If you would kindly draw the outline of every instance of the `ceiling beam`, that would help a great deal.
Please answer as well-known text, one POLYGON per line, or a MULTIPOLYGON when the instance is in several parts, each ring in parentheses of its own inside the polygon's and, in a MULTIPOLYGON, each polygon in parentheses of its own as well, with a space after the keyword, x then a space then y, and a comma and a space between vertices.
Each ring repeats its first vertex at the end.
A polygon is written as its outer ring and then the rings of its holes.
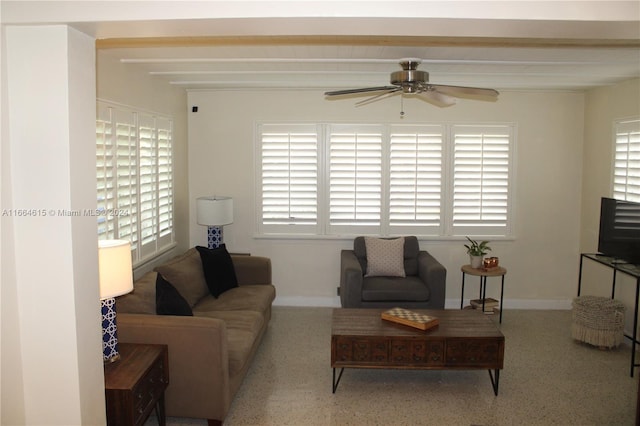
POLYGON ((101 49, 125 48, 182 47, 232 46, 323 45, 382 46, 457 47, 503 47, 536 48, 640 48, 640 39, 608 39, 532 38, 485 37, 450 37, 426 36, 319 36, 199 36, 169 37, 113 38, 100 39, 96 40, 96 48, 101 49))

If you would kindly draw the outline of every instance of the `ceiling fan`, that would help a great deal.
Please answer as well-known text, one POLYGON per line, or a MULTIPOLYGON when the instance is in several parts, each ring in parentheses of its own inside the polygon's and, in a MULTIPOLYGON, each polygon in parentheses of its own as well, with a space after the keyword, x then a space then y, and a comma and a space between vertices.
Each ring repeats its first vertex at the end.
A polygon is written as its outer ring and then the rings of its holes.
POLYGON ((371 93, 382 92, 355 104, 361 105, 397 94, 419 95, 424 100, 440 107, 450 106, 456 103, 457 98, 468 98, 496 102, 499 92, 493 89, 433 84, 429 83, 429 73, 417 69, 421 62, 419 58, 406 58, 399 61, 402 71, 391 72, 390 79, 391 86, 370 87, 366 88, 340 90, 325 92, 325 96, 329 97, 347 95, 353 95, 357 96, 371 93))

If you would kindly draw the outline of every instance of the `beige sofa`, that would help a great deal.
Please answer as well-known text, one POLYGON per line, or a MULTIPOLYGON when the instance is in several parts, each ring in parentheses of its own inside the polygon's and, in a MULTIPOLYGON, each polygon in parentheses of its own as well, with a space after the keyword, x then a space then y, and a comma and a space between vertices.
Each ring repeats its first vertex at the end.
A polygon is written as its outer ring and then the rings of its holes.
POLYGON ((208 419, 209 424, 221 424, 228 413, 231 403, 249 368, 270 320, 272 303, 275 297, 275 288, 271 283, 271 264, 269 258, 246 255, 232 255, 233 268, 237 277, 238 286, 224 292, 216 298, 211 295, 204 275, 200 254, 193 248, 182 255, 146 274, 134 283, 134 291, 117 299, 116 304, 119 341, 133 343, 155 343, 168 345, 170 383, 165 394, 166 416, 187 417, 208 419), (193 316, 156 315, 156 281, 158 273, 175 287, 192 309, 193 316))

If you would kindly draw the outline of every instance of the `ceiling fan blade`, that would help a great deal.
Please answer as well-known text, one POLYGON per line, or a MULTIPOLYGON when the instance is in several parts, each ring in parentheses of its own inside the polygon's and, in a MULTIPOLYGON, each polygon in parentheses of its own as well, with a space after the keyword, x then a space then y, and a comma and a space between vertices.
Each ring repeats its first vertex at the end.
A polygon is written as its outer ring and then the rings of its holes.
POLYGON ((365 99, 356 103, 355 105, 358 106, 366 105, 366 104, 377 101, 390 96, 402 90, 402 89, 398 87, 394 87, 394 88, 387 91, 388 92, 381 93, 370 98, 365 99))
POLYGON ((365 94, 370 92, 385 91, 394 90, 399 88, 396 86, 382 86, 380 87, 374 87, 355 89, 349 89, 333 91, 325 92, 325 96, 334 96, 356 94, 365 94))
POLYGON ((460 86, 440 85, 430 85, 430 88, 434 89, 438 92, 448 95, 458 97, 465 97, 484 98, 487 100, 497 100, 499 92, 493 89, 460 86))
POLYGON ((419 93, 419 97, 420 96, 426 101, 440 107, 446 107, 454 105, 457 101, 456 98, 447 95, 434 90, 428 90, 419 93))

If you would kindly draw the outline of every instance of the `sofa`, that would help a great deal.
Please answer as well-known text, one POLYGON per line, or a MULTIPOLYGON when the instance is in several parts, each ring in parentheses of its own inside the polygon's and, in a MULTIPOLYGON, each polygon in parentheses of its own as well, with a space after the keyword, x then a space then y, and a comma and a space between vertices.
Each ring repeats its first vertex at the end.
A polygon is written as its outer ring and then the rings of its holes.
POLYGON ((418 239, 414 236, 387 238, 363 237, 355 237, 353 250, 341 250, 339 294, 342 308, 389 308, 398 307, 420 309, 444 309, 446 290, 446 268, 428 252, 420 249, 418 239))
POLYGON ((210 425, 222 424, 249 368, 270 321, 272 303, 275 297, 275 288, 271 282, 271 264, 269 258, 247 255, 230 255, 224 247, 212 251, 202 247, 192 248, 136 280, 133 292, 117 298, 116 303, 119 342, 165 344, 168 348, 170 382, 165 394, 166 416, 198 418, 207 419, 210 425), (212 288, 221 283, 228 288, 212 288))

